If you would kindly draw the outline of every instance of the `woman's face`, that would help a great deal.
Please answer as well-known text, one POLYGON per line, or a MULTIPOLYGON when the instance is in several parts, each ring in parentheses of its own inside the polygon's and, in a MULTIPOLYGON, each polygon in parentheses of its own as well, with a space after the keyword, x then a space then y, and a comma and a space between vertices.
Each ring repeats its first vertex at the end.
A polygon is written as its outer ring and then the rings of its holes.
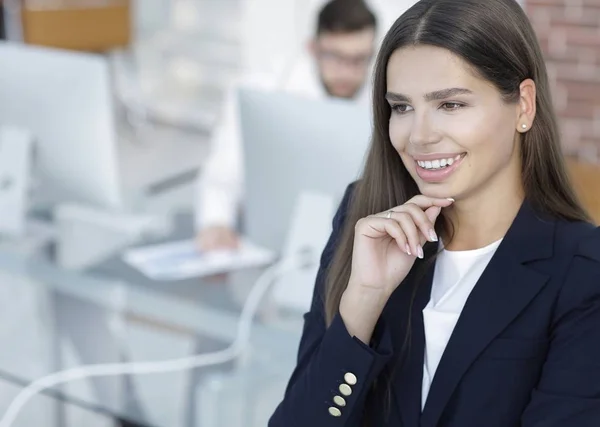
POLYGON ((389 61, 387 68, 387 99, 392 109, 389 125, 389 133, 392 144, 401 157, 405 166, 417 184, 422 194, 433 197, 464 199, 481 192, 494 192, 519 191, 505 188, 520 182, 519 140, 517 136, 523 123, 520 102, 508 103, 503 100, 499 91, 490 83, 478 77, 461 58, 444 49, 431 46, 411 46, 395 51, 389 61))

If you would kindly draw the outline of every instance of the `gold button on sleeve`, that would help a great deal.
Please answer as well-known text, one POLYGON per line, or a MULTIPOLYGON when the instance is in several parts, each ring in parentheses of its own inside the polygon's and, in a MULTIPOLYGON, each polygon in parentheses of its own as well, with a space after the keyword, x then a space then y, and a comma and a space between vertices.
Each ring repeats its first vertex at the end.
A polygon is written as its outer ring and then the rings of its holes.
POLYGON ((346 406, 346 402, 345 399, 340 396, 335 396, 333 399, 334 403, 339 406, 341 407, 345 407, 346 406))
POLYGON ((342 395, 346 396, 350 396, 352 394, 352 390, 350 386, 347 384, 341 384, 339 387, 339 389, 342 395))
POLYGON ((353 373, 349 372, 344 375, 344 379, 347 384, 352 385, 350 386, 356 385, 357 381, 357 378, 353 373))
POLYGON ((341 412, 338 408, 332 407, 331 406, 328 410, 330 414, 331 415, 335 417, 339 417, 341 416, 341 412))

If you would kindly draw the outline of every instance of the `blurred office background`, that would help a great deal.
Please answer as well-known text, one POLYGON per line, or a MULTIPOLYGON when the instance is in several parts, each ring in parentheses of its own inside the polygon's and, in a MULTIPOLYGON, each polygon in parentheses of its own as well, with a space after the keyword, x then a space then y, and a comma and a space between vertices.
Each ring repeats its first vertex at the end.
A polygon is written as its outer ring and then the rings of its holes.
MULTIPOLYGON (((321 0, 183 0, 3 1, 4 37, 15 46, 32 45, 99 54, 109 66, 113 113, 116 125, 119 181, 127 209, 118 211, 77 203, 65 203, 50 212, 27 201, 23 229, 18 233, 0 233, 0 337, 4 350, 0 354, 0 415, 25 384, 54 371, 92 363, 157 361, 222 350, 234 340, 241 307, 260 271, 244 271, 217 277, 163 282, 149 279, 122 263, 121 254, 126 248, 150 242, 191 238, 197 175, 208 155, 210 136, 216 126, 227 89, 248 74, 276 69, 298 56, 312 32, 321 0)), ((243 358, 208 368, 166 373, 85 379, 54 387, 29 401, 13 426, 262 427, 277 404, 295 363, 295 354, 303 320, 299 311, 283 310, 268 297, 254 323, 251 344, 243 358)), ((545 52, 564 141, 564 149, 578 190, 596 220, 600 221, 600 64, 600 0, 522 0, 522 4, 532 20, 545 52)), ((413 0, 375 0, 382 33, 413 0)))
POLYGON ((553 98, 560 121, 565 154, 569 156, 572 176, 582 199, 587 205, 595 220, 600 222, 600 193, 595 187, 600 181, 597 165, 600 159, 600 1, 594 0, 571 1, 565 0, 523 0, 522 2, 536 31, 546 58, 548 70, 553 91, 553 98))

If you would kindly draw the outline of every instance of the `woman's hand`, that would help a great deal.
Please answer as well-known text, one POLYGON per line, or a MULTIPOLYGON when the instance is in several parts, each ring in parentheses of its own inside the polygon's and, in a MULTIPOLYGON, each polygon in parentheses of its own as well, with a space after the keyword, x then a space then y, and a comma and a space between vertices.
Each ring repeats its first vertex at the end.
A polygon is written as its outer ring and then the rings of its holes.
POLYGON ((418 195, 407 202, 388 211, 369 216, 360 220, 356 223, 352 259, 352 268, 349 283, 340 303, 340 312, 348 330, 363 341, 368 342, 373 329, 389 297, 410 271, 417 257, 423 258, 423 244, 427 241, 438 241, 434 225, 443 207, 448 207, 453 203, 453 199, 439 199, 418 195))
POLYGON ((414 264, 416 257, 423 258, 423 252, 422 246, 427 241, 438 241, 435 231, 435 222, 443 207, 451 205, 452 201, 448 199, 436 199, 418 195, 402 205, 385 212, 369 216, 358 221, 356 225, 352 261, 352 270, 349 288, 361 287, 383 292, 389 296, 406 276, 414 264))

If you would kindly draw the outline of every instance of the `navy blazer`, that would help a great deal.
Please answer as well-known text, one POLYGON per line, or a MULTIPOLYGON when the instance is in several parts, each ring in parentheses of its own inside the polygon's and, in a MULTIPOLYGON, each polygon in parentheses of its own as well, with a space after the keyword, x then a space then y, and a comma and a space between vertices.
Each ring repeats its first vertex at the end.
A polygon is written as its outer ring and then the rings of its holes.
POLYGON ((324 319, 324 278, 346 215, 350 192, 349 188, 334 219, 332 235, 322 256, 311 310, 306 315, 297 363, 282 401, 270 419, 269 427, 362 427, 366 418, 369 426, 422 427, 600 427, 600 230, 587 223, 541 218, 526 201, 467 301, 437 369, 423 411, 420 406, 425 343, 422 310, 429 301, 434 262, 426 262, 436 250, 435 244, 426 245, 426 260, 417 262, 405 280, 392 295, 378 322, 370 346, 349 335, 339 314, 327 328, 324 319))

